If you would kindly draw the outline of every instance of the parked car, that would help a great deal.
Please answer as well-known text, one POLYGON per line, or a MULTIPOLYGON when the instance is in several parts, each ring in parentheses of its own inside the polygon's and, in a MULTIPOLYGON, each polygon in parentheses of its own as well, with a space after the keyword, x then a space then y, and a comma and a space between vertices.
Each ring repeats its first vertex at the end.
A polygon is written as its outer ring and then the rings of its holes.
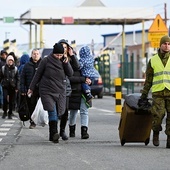
POLYGON ((98 77, 100 78, 95 78, 95 79, 92 85, 91 86, 91 92, 94 97, 97 96, 99 98, 103 98, 103 86, 102 77, 98 77))
POLYGON ((46 57, 51 53, 53 49, 51 48, 42 48, 44 49, 40 49, 41 54, 41 58, 45 58, 46 57))

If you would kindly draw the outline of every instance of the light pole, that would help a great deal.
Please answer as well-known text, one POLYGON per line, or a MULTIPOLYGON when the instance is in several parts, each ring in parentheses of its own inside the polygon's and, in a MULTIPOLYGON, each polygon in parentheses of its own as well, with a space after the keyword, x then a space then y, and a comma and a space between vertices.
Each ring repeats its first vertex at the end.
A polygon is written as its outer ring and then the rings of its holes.
POLYGON ((10 32, 5 32, 5 40, 8 39, 8 34, 9 36, 10 32))

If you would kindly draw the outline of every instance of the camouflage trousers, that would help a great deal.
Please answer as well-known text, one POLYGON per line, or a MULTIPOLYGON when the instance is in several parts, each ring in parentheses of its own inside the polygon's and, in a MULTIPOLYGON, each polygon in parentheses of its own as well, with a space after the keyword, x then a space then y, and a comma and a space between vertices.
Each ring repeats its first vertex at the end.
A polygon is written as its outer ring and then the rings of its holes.
POLYGON ((165 88, 163 91, 157 92, 152 93, 152 95, 153 101, 151 110, 152 116, 152 130, 157 132, 162 130, 162 121, 166 114, 166 120, 165 133, 166 135, 170 135, 170 90, 169 90, 165 88))

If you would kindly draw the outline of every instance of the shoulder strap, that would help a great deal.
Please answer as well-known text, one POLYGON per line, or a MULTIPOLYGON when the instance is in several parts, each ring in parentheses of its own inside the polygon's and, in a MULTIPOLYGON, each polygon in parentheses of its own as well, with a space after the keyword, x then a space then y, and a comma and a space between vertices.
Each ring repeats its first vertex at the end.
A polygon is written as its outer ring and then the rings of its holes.
MULTIPOLYGON (((5 66, 2 66, 2 72, 4 75, 5 66)), ((15 65, 15 75, 17 72, 17 67, 15 65)))
POLYGON ((17 67, 15 65, 15 75, 17 72, 17 67))
POLYGON ((2 72, 4 76, 4 74, 5 66, 2 66, 2 72))

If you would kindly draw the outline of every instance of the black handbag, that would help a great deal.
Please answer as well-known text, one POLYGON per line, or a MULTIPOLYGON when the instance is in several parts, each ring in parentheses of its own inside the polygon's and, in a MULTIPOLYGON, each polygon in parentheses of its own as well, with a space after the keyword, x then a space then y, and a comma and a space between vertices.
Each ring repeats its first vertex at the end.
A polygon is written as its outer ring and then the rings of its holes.
POLYGON ((26 97, 26 95, 23 96, 22 94, 20 97, 20 102, 18 110, 19 117, 21 121, 23 121, 24 124, 24 121, 28 121, 30 118, 30 114, 27 102, 26 97))

